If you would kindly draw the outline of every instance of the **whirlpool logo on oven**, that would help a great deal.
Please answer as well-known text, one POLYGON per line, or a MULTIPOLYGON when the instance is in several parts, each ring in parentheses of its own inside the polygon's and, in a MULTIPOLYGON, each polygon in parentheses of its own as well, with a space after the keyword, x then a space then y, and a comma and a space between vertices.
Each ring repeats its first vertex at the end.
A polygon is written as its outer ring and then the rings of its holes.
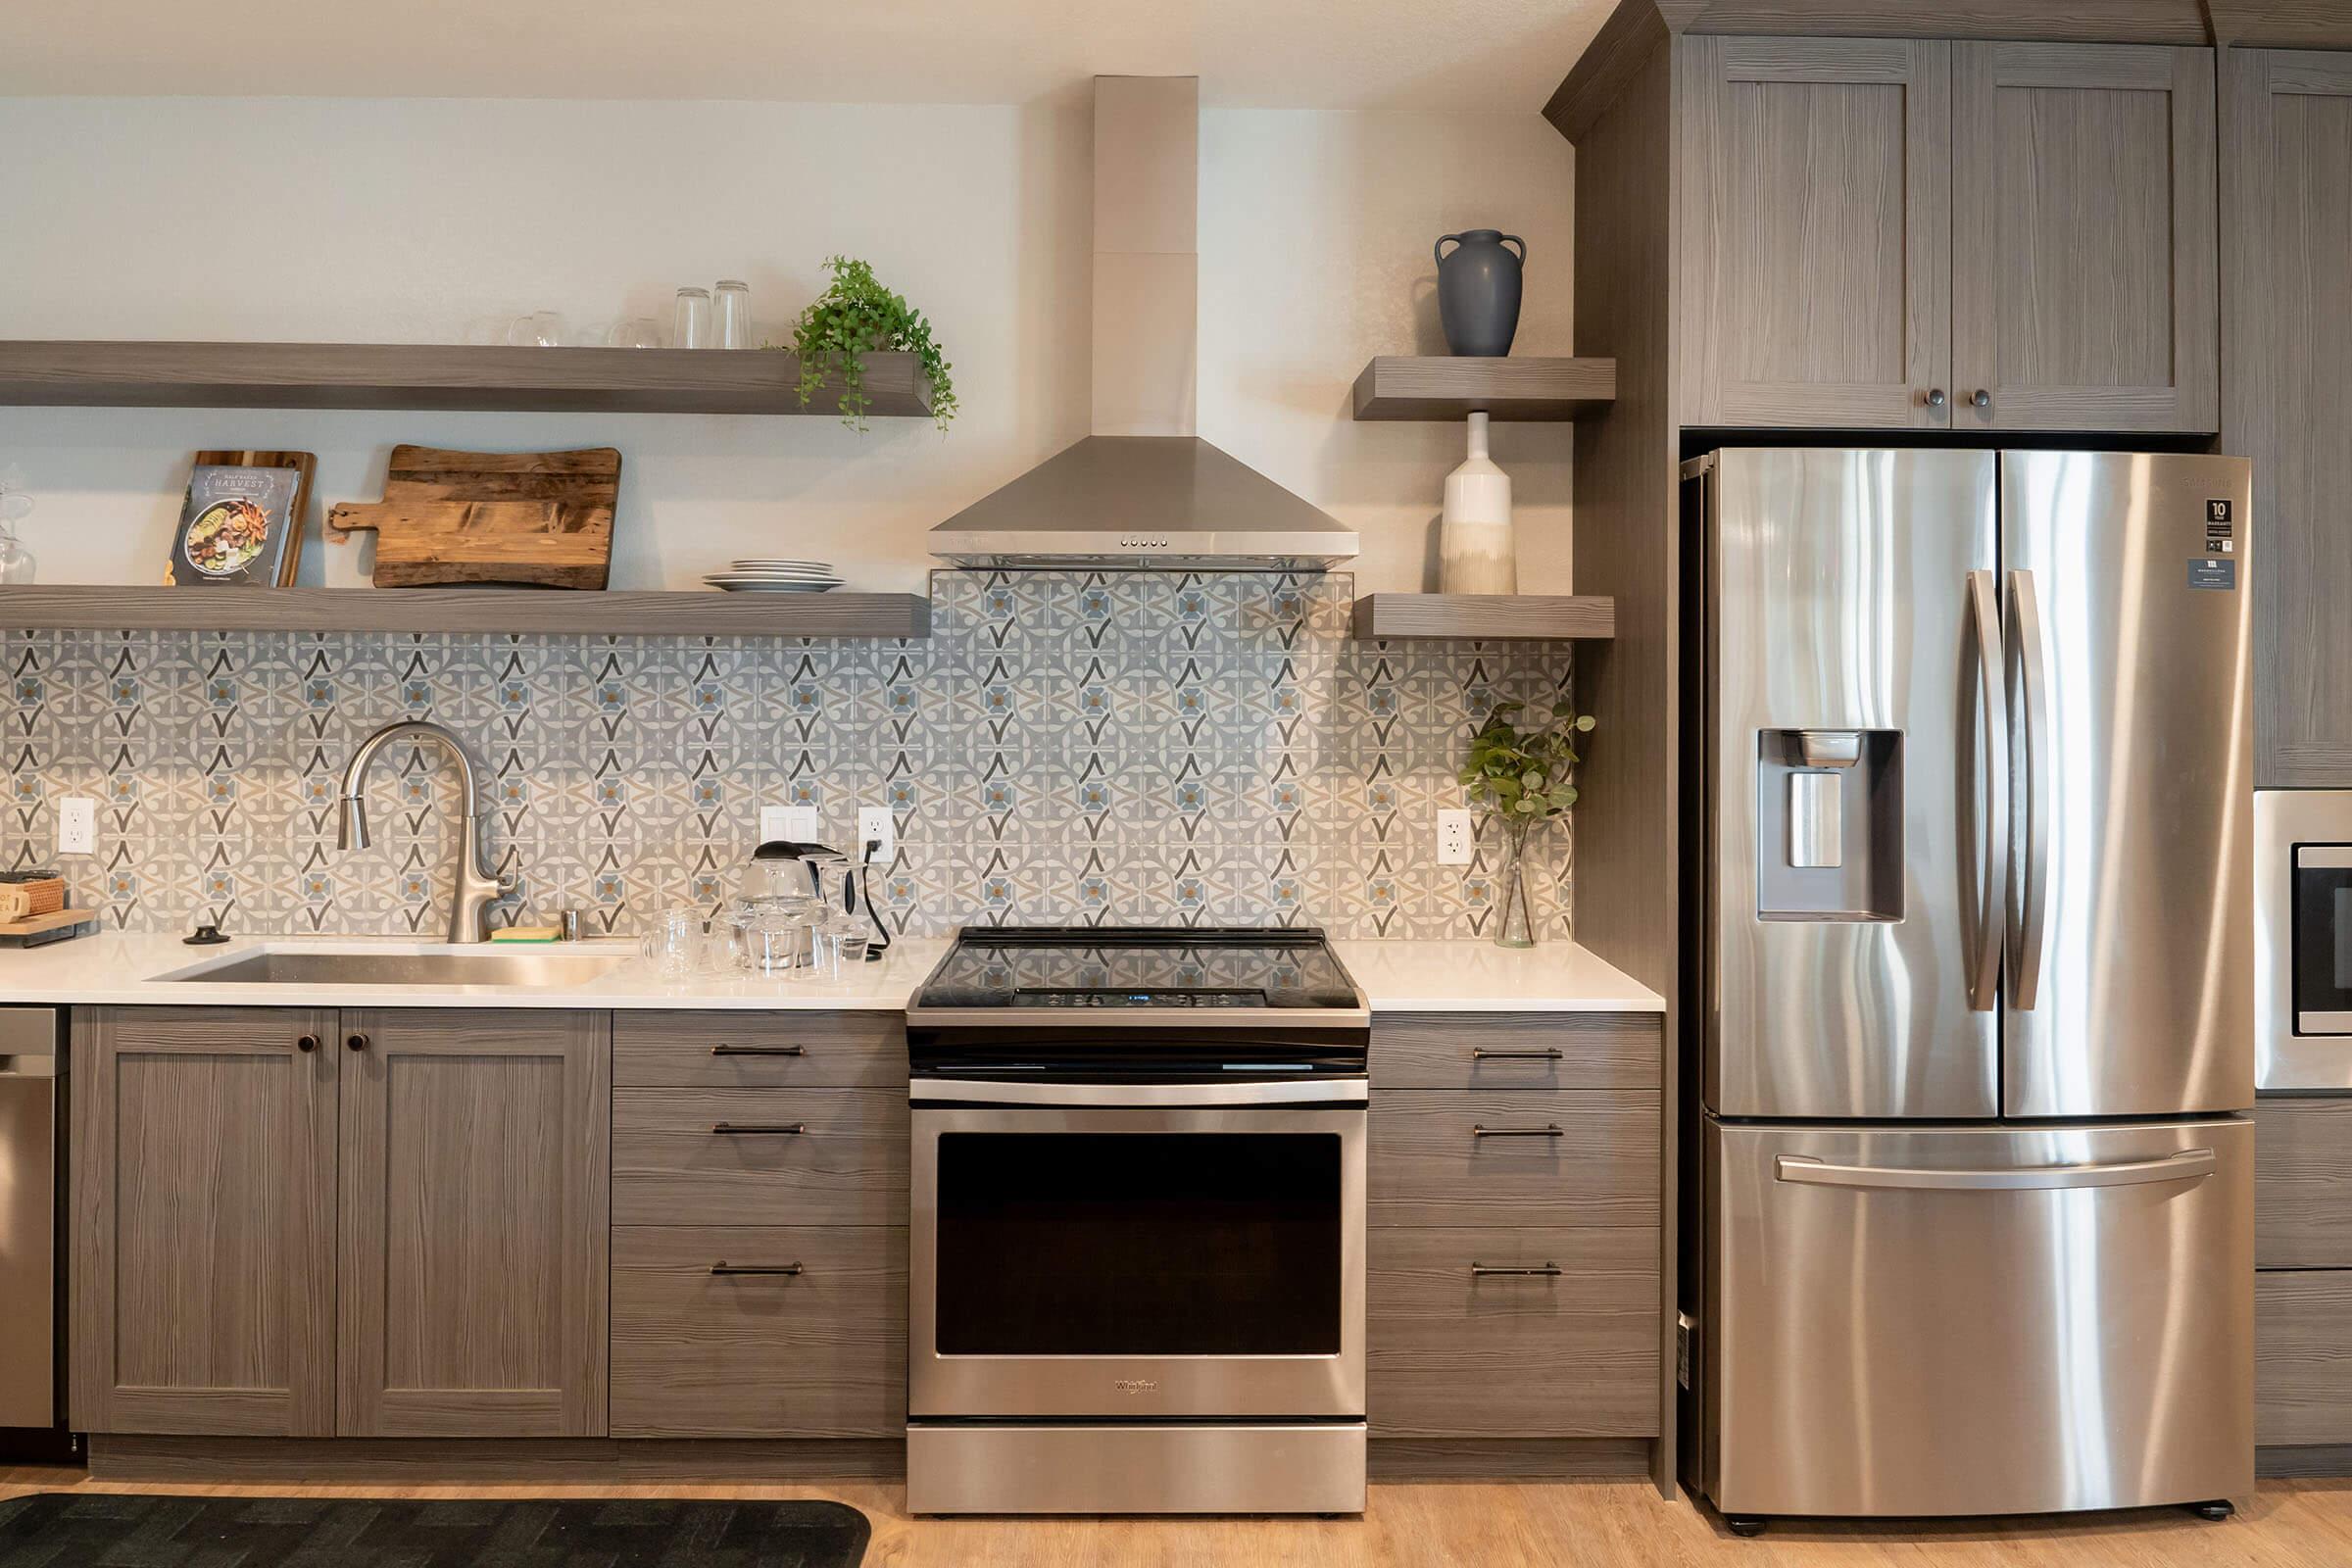
POLYGON ((1154 1392, 1160 1387, 1156 1379, 1138 1378, 1114 1380, 1114 1388, 1121 1393, 1130 1394, 1138 1394, 1154 1392))

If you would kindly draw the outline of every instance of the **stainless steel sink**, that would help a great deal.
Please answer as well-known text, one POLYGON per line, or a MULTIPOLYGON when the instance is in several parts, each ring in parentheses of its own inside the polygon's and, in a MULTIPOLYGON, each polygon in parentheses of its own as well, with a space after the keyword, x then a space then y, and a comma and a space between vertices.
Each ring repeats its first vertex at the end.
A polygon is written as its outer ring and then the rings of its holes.
POLYGON ((209 984, 370 985, 445 988, 476 986, 553 989, 583 984, 606 974, 632 956, 626 949, 502 949, 492 945, 369 948, 286 945, 266 947, 209 963, 197 964, 157 977, 167 981, 209 984))

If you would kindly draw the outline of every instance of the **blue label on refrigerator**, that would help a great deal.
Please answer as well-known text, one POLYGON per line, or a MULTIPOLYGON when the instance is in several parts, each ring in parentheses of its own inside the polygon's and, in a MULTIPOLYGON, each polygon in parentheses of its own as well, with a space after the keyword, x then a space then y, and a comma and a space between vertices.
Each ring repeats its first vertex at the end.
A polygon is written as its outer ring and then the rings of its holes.
POLYGON ((2227 558, 2205 557, 2191 559, 2188 563, 2188 584, 2191 589, 2233 591, 2236 587, 2236 561, 2227 558))

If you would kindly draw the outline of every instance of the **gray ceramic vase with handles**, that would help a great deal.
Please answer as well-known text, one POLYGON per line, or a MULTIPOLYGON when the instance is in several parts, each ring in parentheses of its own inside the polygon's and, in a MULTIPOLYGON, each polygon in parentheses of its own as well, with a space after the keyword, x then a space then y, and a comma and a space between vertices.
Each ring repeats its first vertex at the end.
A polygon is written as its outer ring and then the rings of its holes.
POLYGON ((1455 356, 1501 357, 1507 354, 1515 334, 1521 304, 1526 244, 1522 238, 1493 229, 1476 229, 1440 237, 1436 246, 1441 321, 1449 350, 1455 356), (1446 248, 1449 241, 1456 246, 1449 254, 1446 248))

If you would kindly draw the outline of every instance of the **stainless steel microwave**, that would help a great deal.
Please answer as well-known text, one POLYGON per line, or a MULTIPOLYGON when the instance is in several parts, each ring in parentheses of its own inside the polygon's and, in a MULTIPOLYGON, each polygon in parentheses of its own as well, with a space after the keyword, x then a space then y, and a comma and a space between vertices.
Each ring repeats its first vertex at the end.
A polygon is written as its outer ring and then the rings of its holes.
POLYGON ((2254 803, 2256 838, 2257 1079, 2261 1090, 2340 1090, 2352 1088, 2352 791, 2292 790, 2257 792, 2254 803))

